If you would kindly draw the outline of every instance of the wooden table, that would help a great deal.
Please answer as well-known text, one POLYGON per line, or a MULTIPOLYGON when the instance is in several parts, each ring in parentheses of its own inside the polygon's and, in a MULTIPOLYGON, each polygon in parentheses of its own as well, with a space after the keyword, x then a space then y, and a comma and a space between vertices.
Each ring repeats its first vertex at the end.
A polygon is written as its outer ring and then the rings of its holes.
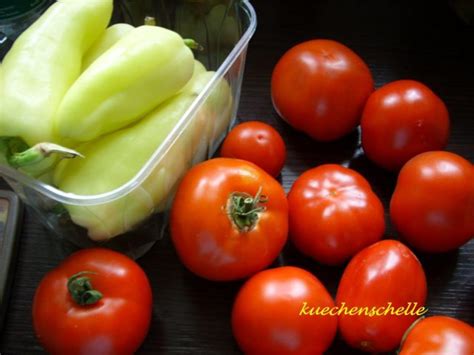
MULTIPOLYGON (((396 79, 409 78, 424 82, 444 99, 451 113, 452 131, 448 149, 474 161, 474 30, 463 23, 452 10, 447 1, 411 1, 377 0, 355 1, 344 0, 284 1, 254 0, 260 24, 249 49, 239 115, 242 120, 262 120, 270 123, 282 133, 288 148, 288 158, 281 179, 287 191, 300 172, 323 163, 339 163, 350 160, 350 166, 363 174, 372 184, 376 192, 382 198, 386 209, 397 176, 376 167, 364 157, 351 158, 358 147, 357 131, 339 142, 323 144, 315 142, 293 130, 279 119, 272 108, 269 85, 272 69, 280 56, 295 43, 314 38, 331 38, 346 44, 362 56, 371 68, 377 87, 396 79)), ((169 238, 163 238, 139 262, 151 279, 154 295, 153 319, 151 329, 139 353, 144 354, 223 354, 240 353, 232 336, 229 318, 232 301, 242 282, 215 283, 202 280, 188 272, 178 260, 169 238)), ((73 250, 57 243, 55 239, 40 223, 29 209, 25 217, 15 278, 4 331, 0 338, 0 354, 24 354, 41 353, 41 348, 35 339, 31 323, 31 307, 34 291, 42 276, 73 250)), ((455 252, 431 256, 418 254, 425 268, 429 287, 428 307, 431 315, 443 313, 474 324, 474 241, 455 252)), ((277 264, 302 266, 318 276, 334 296, 343 268, 324 267, 301 255, 288 245, 277 264)), ((337 339, 330 350, 330 354, 357 354, 337 339)), ((397 236, 386 215, 388 224, 386 236, 397 236)))

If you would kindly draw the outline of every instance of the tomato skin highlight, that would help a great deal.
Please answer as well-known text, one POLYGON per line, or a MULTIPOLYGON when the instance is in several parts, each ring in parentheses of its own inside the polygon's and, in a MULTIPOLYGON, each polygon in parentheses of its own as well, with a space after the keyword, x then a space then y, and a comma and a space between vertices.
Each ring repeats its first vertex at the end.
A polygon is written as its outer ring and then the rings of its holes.
POLYGON ((285 144, 280 134, 271 126, 265 123, 257 121, 248 121, 238 125, 231 130, 223 143, 220 156, 230 158, 235 158, 249 161, 255 164, 274 177, 279 175, 284 165, 286 157, 286 149, 285 144))
POLYGON ((286 196, 282 187, 276 180, 254 164, 243 160, 226 158, 215 158, 197 165, 188 172, 179 185, 171 211, 170 225, 172 240, 179 257, 183 263, 189 270, 206 279, 218 281, 233 280, 247 277, 270 265, 278 255, 286 242, 288 233, 288 206, 286 196), (264 208, 259 213, 254 227, 249 230, 240 230, 232 220, 228 209, 230 196, 236 192, 255 196, 260 189, 268 200, 260 205, 264 208))
POLYGON ((454 153, 440 151, 423 153, 415 157, 405 164, 399 174, 395 190, 392 196, 390 206, 390 214, 393 224, 404 240, 415 248, 427 252, 445 252, 456 249, 469 241, 474 235, 474 167, 469 161, 454 153))
POLYGON ((49 353, 61 355, 90 354, 133 354, 140 346, 147 334, 151 320, 152 306, 152 294, 150 284, 145 273, 133 260, 122 254, 108 249, 94 248, 80 250, 67 258, 57 267, 46 274, 36 290, 33 303, 33 324, 38 340, 49 353), (103 298, 93 305, 81 306, 74 302, 67 288, 68 278, 82 271, 95 272, 88 275, 94 288, 103 293, 103 298))
POLYGON ((398 170, 410 159, 418 154, 428 151, 444 149, 448 141, 450 129, 450 123, 449 114, 445 104, 435 93, 422 83, 411 80, 399 80, 385 85, 371 94, 365 106, 361 121, 362 146, 367 157, 378 165, 389 170, 398 170))
POLYGON ((338 139, 350 133, 358 124, 366 101, 373 90, 373 80, 369 69, 362 59, 350 49, 342 44, 331 40, 318 39, 301 43, 288 50, 280 59, 274 69, 271 82, 271 94, 274 107, 280 116, 294 128, 307 134, 315 140, 324 141, 330 141, 338 139))
POLYGON ((443 316, 431 316, 423 319, 416 323, 409 331, 405 339, 400 348, 399 355, 421 355, 444 354, 469 355, 474 354, 474 328, 468 324, 454 318, 443 316))
POLYGON ((260 354, 321 354, 329 348, 336 334, 337 326, 337 316, 307 315, 300 315, 304 301, 311 308, 334 307, 334 302, 322 283, 313 275, 307 271, 297 267, 285 266, 259 272, 247 281, 238 292, 232 311, 232 325, 233 333, 243 353, 255 355, 260 354))
POLYGON ((295 181, 288 195, 290 230, 290 239, 301 252, 324 264, 335 265, 343 263, 362 249, 380 240, 385 230, 384 211, 383 205, 365 178, 354 170, 335 164, 325 164, 309 170, 304 173, 295 181))
MULTIPOLYGON (((400 307, 410 307, 409 302, 413 305, 416 301, 418 307, 424 306, 427 292, 426 278, 422 266, 414 254, 400 242, 393 240, 383 240, 364 249, 353 258, 344 271, 337 292, 336 303, 340 308, 343 302, 348 309, 355 307, 366 307, 370 308, 388 307, 388 301, 392 306, 396 311, 400 307)), ((339 330, 345 342, 355 348, 370 352, 388 352, 398 347, 403 335, 410 325, 417 319, 416 315, 393 315, 390 307, 387 315, 371 316, 364 314, 358 315, 340 314, 339 319, 339 330)), ((380 308, 380 314, 384 311, 380 308)))

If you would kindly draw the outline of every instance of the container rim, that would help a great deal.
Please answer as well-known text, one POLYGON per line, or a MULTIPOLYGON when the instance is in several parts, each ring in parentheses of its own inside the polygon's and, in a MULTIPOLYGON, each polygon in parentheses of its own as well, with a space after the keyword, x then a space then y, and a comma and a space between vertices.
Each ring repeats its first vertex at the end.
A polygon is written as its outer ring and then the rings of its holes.
POLYGON ((232 50, 219 67, 211 79, 183 115, 164 141, 160 145, 146 163, 134 177, 124 184, 113 190, 104 193, 93 195, 82 195, 65 192, 57 188, 25 174, 6 165, 0 164, 0 174, 7 179, 11 179, 31 188, 52 199, 61 203, 70 205, 87 206, 107 203, 124 196, 143 183, 145 179, 149 176, 155 166, 162 160, 173 145, 179 138, 191 120, 195 109, 201 105, 210 94, 212 90, 218 83, 247 45, 255 32, 257 24, 256 13, 249 0, 241 0, 241 5, 242 9, 249 19, 249 26, 243 34, 232 50))

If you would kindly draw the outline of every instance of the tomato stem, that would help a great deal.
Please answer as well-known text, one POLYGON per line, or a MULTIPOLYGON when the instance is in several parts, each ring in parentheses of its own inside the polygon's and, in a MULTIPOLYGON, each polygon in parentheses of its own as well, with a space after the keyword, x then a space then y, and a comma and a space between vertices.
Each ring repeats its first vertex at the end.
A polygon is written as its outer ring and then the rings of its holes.
POLYGON ((262 194, 262 187, 260 187, 254 197, 247 193, 241 192, 234 192, 230 194, 228 201, 228 214, 231 220, 238 228, 242 232, 248 232, 254 228, 258 220, 258 214, 264 211, 265 207, 260 205, 268 201, 268 197, 262 194))
POLYGON ((87 271, 82 271, 75 274, 68 279, 67 286, 69 292, 74 301, 79 305, 83 306, 86 305, 91 305, 97 303, 103 296, 101 292, 94 290, 91 283, 90 278, 83 275, 92 274, 96 274, 95 272, 87 271))

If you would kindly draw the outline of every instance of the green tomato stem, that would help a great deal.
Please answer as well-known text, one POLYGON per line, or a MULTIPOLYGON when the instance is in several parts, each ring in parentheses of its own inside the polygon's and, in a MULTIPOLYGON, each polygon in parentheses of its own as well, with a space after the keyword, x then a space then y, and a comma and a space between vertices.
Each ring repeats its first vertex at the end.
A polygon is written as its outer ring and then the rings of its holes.
POLYGON ((247 193, 241 192, 234 192, 230 194, 227 205, 228 216, 241 232, 247 232, 253 229, 258 222, 259 214, 267 209, 261 205, 269 201, 265 195, 262 195, 262 187, 259 188, 255 196, 252 196, 247 193))
POLYGON ((82 271, 75 274, 68 279, 67 286, 69 292, 72 298, 77 304, 81 306, 92 305, 98 302, 103 296, 101 292, 97 290, 94 290, 89 277, 83 275, 92 274, 96 274, 95 272, 87 271, 82 271))

